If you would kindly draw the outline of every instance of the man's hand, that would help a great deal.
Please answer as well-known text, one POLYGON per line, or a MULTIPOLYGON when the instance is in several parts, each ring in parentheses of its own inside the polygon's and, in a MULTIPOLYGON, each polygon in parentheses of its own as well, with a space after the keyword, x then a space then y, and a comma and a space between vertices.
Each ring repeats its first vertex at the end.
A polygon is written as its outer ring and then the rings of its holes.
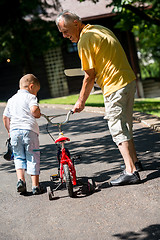
POLYGON ((74 112, 78 112, 79 113, 83 110, 85 106, 85 102, 84 102, 80 99, 79 98, 74 106, 73 111, 74 112))
POLYGON ((93 68, 94 69, 85 70, 85 75, 83 81, 82 87, 80 92, 80 96, 73 109, 74 112, 80 112, 84 109, 85 105, 85 103, 94 85, 95 77, 95 69, 93 68))

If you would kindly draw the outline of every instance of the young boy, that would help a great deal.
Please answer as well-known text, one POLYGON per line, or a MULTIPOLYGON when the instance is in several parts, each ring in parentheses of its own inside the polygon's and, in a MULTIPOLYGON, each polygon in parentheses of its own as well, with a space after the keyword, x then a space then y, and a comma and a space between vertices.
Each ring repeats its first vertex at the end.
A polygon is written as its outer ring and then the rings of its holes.
POLYGON ((34 151, 35 149, 39 149, 39 141, 38 137, 39 133, 39 128, 35 118, 40 118, 41 114, 40 109, 38 105, 37 98, 37 93, 40 89, 40 84, 38 80, 35 76, 31 74, 27 74, 20 79, 19 84, 20 90, 19 88, 18 92, 9 99, 6 107, 3 114, 3 119, 4 125, 8 132, 9 136, 11 139, 11 143, 13 150, 15 167, 17 175, 18 180, 17 185, 17 192, 23 193, 23 194, 27 191, 25 179, 25 171, 27 168, 27 174, 31 175, 32 183, 32 191, 34 195, 41 193, 41 189, 39 185, 40 163, 40 151, 34 151))

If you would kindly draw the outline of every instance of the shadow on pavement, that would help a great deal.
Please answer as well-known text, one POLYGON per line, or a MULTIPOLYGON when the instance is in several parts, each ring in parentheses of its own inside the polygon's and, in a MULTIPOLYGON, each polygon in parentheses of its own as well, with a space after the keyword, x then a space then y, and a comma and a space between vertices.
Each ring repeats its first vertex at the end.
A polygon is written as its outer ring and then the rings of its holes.
MULTIPOLYGON (((72 142, 67 143, 67 147, 70 151, 72 156, 75 154, 81 154, 82 156, 81 161, 76 161, 76 165, 83 164, 89 165, 90 164, 99 162, 100 163, 109 163, 111 168, 100 172, 93 172, 93 176, 96 182, 104 182, 108 180, 112 175, 119 174, 120 170, 119 166, 123 163, 122 158, 117 147, 112 140, 105 120, 101 117, 97 117, 85 118, 79 120, 75 120, 70 122, 63 126, 63 130, 66 135, 71 134, 72 138, 72 142), (74 136, 76 137, 76 141, 74 141, 74 136), (117 164, 115 168, 115 163, 117 164), (114 163, 114 166, 111 164, 114 163)), ((158 170, 160 166, 159 146, 160 144, 160 135, 156 133, 150 129, 145 127, 140 129, 136 128, 136 123, 134 123, 134 139, 138 157, 142 162, 145 171, 150 171, 148 170, 156 171, 148 175, 144 182, 158 177, 158 170)), ((48 145, 43 145, 43 151, 41 165, 41 169, 56 167, 57 163, 56 156, 56 148, 54 144, 48 145)), ((50 127, 50 132, 56 133, 55 136, 57 137, 57 127, 50 127)), ((41 125, 40 129, 43 134, 47 134, 46 132, 45 125, 41 125)), ((103 185, 106 186, 106 184, 103 185)))
MULTIPOLYGON (((71 137, 71 142, 67 143, 67 147, 70 151, 71 155, 79 154, 83 155, 81 161, 76 161, 75 163, 77 166, 83 164, 89 165, 95 163, 107 163, 110 168, 97 172, 94 169, 91 176, 95 178, 96 182, 102 183, 102 187, 107 187, 107 182, 111 176, 120 173, 120 166, 123 162, 122 158, 117 147, 112 140, 106 122, 101 115, 96 117, 92 117, 74 120, 69 122, 65 125, 63 125, 63 130, 65 135, 71 137)), ((160 134, 156 133, 150 129, 146 127, 139 129, 136 125, 139 123, 134 123, 134 139, 138 157, 142 162, 145 171, 153 170, 154 172, 148 174, 147 178, 143 180, 145 182, 152 179, 159 177, 160 159, 159 151, 160 141, 160 134)), ((51 139, 51 144, 48 144, 40 146, 41 152, 41 170, 46 170, 53 169, 58 167, 56 156, 56 146, 51 139)), ((13 162, 8 162, 4 160, 0 165, 0 171, 4 170, 11 173, 15 172, 13 162)), ((55 139, 58 135, 57 127, 49 127, 49 131, 54 135, 55 139)), ((46 124, 40 125, 40 134, 47 135, 46 124)))
POLYGON ((131 232, 121 233, 113 235, 114 236, 118 238, 116 239, 131 240, 129 239, 139 240, 137 239, 146 240, 159 240, 160 234, 160 225, 158 224, 154 224, 142 229, 140 232, 131 232))

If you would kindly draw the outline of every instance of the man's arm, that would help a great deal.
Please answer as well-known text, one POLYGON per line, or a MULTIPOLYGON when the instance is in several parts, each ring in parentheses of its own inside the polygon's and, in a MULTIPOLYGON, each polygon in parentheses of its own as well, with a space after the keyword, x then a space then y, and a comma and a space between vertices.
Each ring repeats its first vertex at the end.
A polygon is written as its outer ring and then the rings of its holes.
POLYGON ((85 105, 85 103, 94 85, 95 79, 95 69, 93 68, 94 69, 90 69, 85 71, 85 75, 83 81, 82 87, 80 93, 80 95, 73 109, 74 112, 80 112, 84 109, 85 105))
POLYGON ((38 106, 34 105, 30 108, 30 110, 32 115, 36 118, 40 118, 41 114, 40 109, 38 106))
POLYGON ((10 129, 10 118, 6 117, 8 116, 3 115, 3 122, 6 129, 7 129, 8 135, 11 133, 9 133, 10 129))

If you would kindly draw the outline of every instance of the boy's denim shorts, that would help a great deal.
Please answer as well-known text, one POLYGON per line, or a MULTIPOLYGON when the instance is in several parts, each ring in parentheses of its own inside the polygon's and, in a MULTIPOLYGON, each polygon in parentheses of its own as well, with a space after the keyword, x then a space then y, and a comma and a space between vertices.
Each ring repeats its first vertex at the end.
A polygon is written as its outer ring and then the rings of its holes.
POLYGON ((104 118, 108 120, 108 126, 114 142, 118 145, 117 146, 121 143, 125 141, 128 141, 133 138, 133 134, 132 130, 133 126, 133 108, 136 85, 135 81, 132 81, 132 82, 115 92, 108 96, 104 96, 105 110, 105 114, 106 114, 104 118))
POLYGON ((40 152, 38 151, 33 151, 39 149, 39 141, 38 136, 35 132, 28 130, 15 129, 10 132, 11 140, 11 144, 13 148, 14 159, 15 167, 16 171, 18 169, 26 169, 28 174, 33 175, 39 175, 40 173, 40 152))

